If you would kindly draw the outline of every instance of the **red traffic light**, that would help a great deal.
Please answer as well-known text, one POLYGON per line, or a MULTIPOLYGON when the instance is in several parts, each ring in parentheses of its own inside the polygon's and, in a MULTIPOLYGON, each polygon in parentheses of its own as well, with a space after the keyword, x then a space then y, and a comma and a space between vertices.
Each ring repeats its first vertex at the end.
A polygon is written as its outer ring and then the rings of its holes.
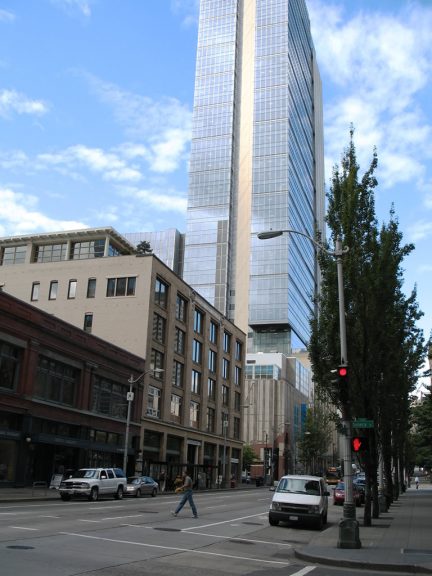
POLYGON ((348 372, 347 367, 348 366, 342 365, 338 367, 338 376, 343 378, 347 377, 348 372))
POLYGON ((363 452, 368 450, 368 438, 364 437, 362 437, 356 436, 358 437, 353 437, 351 442, 353 451, 357 453, 359 452, 363 452))

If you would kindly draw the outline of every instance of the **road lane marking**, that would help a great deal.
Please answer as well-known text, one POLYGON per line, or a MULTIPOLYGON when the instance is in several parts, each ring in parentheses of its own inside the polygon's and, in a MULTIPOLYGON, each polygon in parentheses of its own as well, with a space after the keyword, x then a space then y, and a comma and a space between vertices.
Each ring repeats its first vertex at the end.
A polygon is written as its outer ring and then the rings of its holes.
POLYGON ((309 566, 305 567, 299 571, 292 574, 290 575, 293 576, 303 576, 307 574, 316 568, 316 566, 309 566))
POLYGON ((23 530, 34 531, 38 531, 38 529, 34 528, 25 527, 15 526, 10 526, 10 528, 14 529, 23 530))
MULTIPOLYGON (((258 540, 238 537, 234 537, 214 534, 209 534, 201 532, 195 532, 188 530, 186 533, 186 529, 179 529, 179 532, 183 532, 187 534, 198 535, 212 538, 216 538, 228 540, 247 542, 253 543, 274 545, 292 548, 292 544, 287 543, 283 543, 272 541, 258 540)), ((145 529, 149 529, 156 530, 153 526, 147 526, 131 524, 122 524, 121 526, 125 527, 129 527, 145 529)))
MULTIPOLYGON (((222 521, 199 526, 200 529, 229 523, 236 522, 247 519, 251 518, 262 517, 264 513, 260 512, 259 514, 250 515, 242 517, 229 519, 229 520, 222 521)), ((197 527, 195 526, 192 527, 183 529, 184 531, 191 530, 195 529, 197 527)))
POLYGON ((241 560, 258 563, 286 566, 290 565, 290 562, 286 562, 270 560, 265 560, 260 558, 256 558, 232 555, 199 550, 176 547, 172 547, 124 540, 113 539, 67 532, 59 532, 59 534, 80 538, 91 539, 95 540, 125 544, 142 547, 162 549, 171 551, 188 553, 202 555, 213 556, 237 560, 241 560))

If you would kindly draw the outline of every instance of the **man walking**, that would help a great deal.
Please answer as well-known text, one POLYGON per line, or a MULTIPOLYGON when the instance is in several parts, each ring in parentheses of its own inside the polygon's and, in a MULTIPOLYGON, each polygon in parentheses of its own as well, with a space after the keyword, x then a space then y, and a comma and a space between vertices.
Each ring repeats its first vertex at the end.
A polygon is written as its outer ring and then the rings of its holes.
POLYGON ((183 483, 182 488, 184 491, 181 499, 175 510, 172 515, 176 517, 185 504, 187 500, 191 507, 194 518, 198 518, 197 510, 193 499, 192 490, 193 482, 192 484, 192 479, 186 470, 185 470, 183 474, 183 483))

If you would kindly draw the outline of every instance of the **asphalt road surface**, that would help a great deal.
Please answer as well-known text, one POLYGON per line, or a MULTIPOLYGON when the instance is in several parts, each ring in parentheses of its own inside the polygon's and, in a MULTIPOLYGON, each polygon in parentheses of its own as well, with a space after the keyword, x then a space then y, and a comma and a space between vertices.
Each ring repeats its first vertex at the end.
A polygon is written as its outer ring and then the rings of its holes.
MULTIPOLYGON (((176 518, 170 514, 179 500, 178 495, 136 499, 128 498, 118 501, 108 499, 92 502, 81 500, 0 504, 0 576, 131 576, 147 574, 154 576, 186 575, 191 576, 250 575, 319 576, 357 574, 355 570, 324 567, 303 563, 294 557, 294 548, 299 548, 313 539, 317 532, 305 526, 281 525, 275 528, 269 525, 267 512, 273 493, 264 489, 211 493, 196 493, 194 497, 200 518, 194 519, 188 503, 176 518)), ((329 503, 329 523, 337 523, 342 511, 329 503)))

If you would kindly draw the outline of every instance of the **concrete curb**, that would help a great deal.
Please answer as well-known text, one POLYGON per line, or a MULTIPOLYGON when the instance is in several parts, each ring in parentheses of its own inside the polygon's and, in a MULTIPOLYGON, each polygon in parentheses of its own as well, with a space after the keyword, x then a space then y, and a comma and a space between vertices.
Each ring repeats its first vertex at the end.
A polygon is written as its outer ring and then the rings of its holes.
MULTIPOLYGON (((373 553, 370 549, 364 550, 364 554, 369 558, 358 559, 352 558, 343 558, 344 551, 338 549, 334 551, 338 554, 336 555, 330 555, 328 549, 324 548, 315 548, 311 547, 310 550, 300 549, 294 549, 294 554, 296 558, 306 561, 328 566, 343 567, 358 569, 369 571, 378 571, 400 573, 425 574, 432 574, 432 569, 422 565, 414 564, 391 563, 372 559, 373 553)), ((394 551, 388 550, 389 555, 394 551)), ((352 554, 353 550, 348 552, 352 554)))

